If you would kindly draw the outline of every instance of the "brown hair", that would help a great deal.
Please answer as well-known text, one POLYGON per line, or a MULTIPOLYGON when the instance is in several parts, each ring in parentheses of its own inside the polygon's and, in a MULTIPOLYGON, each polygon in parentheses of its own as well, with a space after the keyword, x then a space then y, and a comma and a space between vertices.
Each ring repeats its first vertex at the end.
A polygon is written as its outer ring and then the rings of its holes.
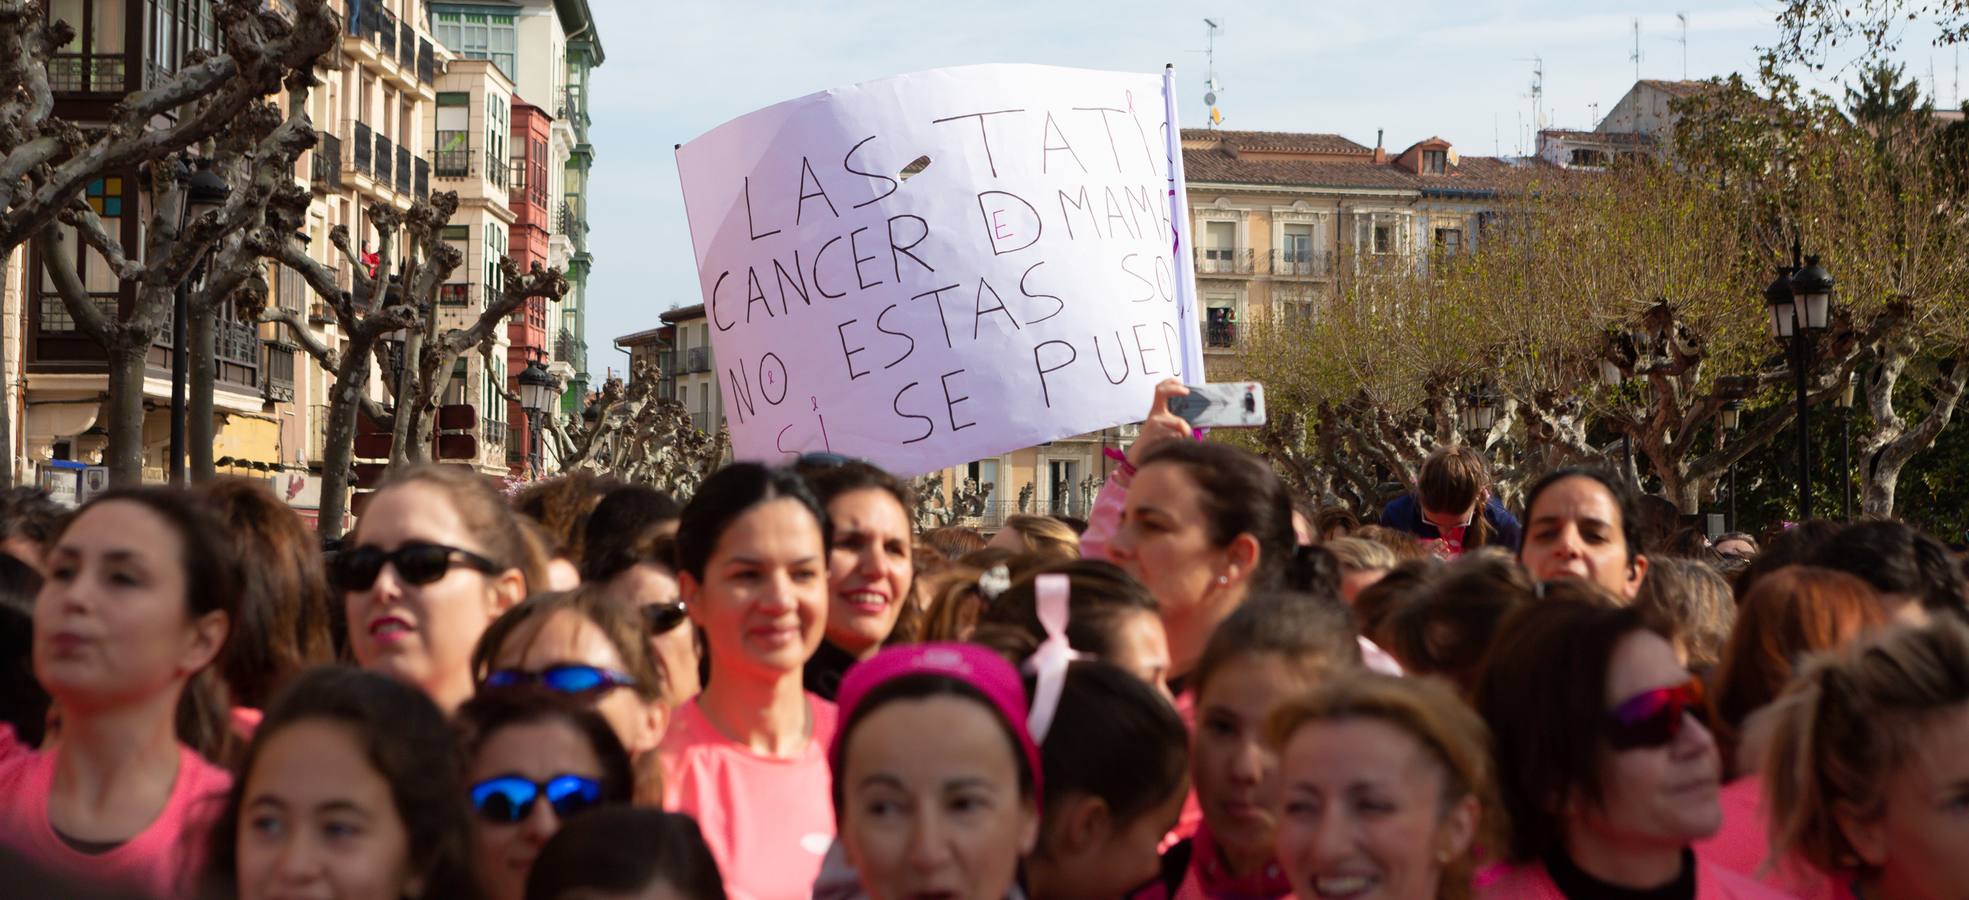
POLYGON ((1891 620, 1886 608, 1870 586, 1856 576, 1834 570, 1791 565, 1762 576, 1743 599, 1716 678, 1719 736, 1726 749, 1725 760, 1732 764, 1745 722, 1750 714, 1774 701, 1793 677, 1795 664, 1809 654, 1834 649, 1854 640, 1867 629, 1887 624, 1891 620))
POLYGON ((1320 510, 1313 518, 1316 541, 1325 542, 1327 533, 1336 528, 1342 529, 1345 536, 1353 536, 1361 527, 1360 519, 1350 510, 1344 507, 1332 506, 1320 510))
POLYGON ((1389 571, 1378 581, 1361 590, 1356 596, 1352 605, 1353 615, 1358 632, 1384 648, 1394 642, 1389 627, 1393 614, 1421 593, 1440 572, 1443 563, 1431 557, 1401 562, 1389 571))
MULTIPOLYGON (((434 488, 446 496, 469 532, 483 544, 481 554, 503 570, 519 569, 530 588, 546 584, 544 564, 531 552, 521 527, 500 496, 483 476, 472 470, 457 466, 424 463, 393 468, 379 487, 378 493, 409 484, 421 484, 434 488)), ((359 519, 350 546, 360 540, 362 523, 359 519)))
POLYGON ((293 509, 279 500, 264 482, 222 476, 191 488, 190 497, 228 525, 219 535, 230 541, 234 557, 254 563, 242 568, 243 582, 231 638, 217 666, 236 704, 263 710, 276 690, 290 677, 310 666, 334 661, 333 636, 338 632, 333 613, 342 607, 333 600, 316 540, 293 509))
POLYGON ((1212 546, 1227 547, 1242 534, 1251 534, 1260 549, 1250 581, 1252 590, 1275 589, 1283 584, 1298 547, 1288 490, 1269 464, 1252 453, 1227 444, 1187 441, 1170 441, 1155 446, 1138 465, 1142 469, 1163 464, 1177 465, 1200 490, 1199 505, 1205 531, 1212 546))
POLYGON ((1707 563, 1684 558, 1664 556, 1653 560, 1634 603, 1672 625, 1676 643, 1686 652, 1688 668, 1701 674, 1713 671, 1720 663, 1725 645, 1730 639, 1736 614, 1736 605, 1729 585, 1718 572, 1707 563))
POLYGON ((527 639, 537 640, 538 630, 556 613, 569 612, 580 616, 596 626, 608 639, 622 660, 625 672, 636 680, 635 690, 647 702, 663 701, 663 687, 667 682, 662 661, 652 652, 647 636, 648 629, 640 609, 606 599, 601 585, 585 585, 577 590, 537 594, 505 611, 486 628, 472 653, 472 671, 475 682, 482 682, 491 672, 506 643, 532 622, 535 630, 527 639))
POLYGON ((1870 822, 1885 813, 1887 779, 1910 761, 1925 730, 1944 714, 1960 715, 1969 698, 1969 630, 1947 617, 1939 617, 1925 628, 1896 628, 1863 638, 1857 645, 1814 658, 1773 708, 1774 729, 1762 771, 1774 857, 1795 854, 1828 874, 1867 877, 1871 874, 1839 822, 1841 816, 1870 822))
POLYGON ((1393 569, 1399 561, 1394 552, 1384 544, 1371 540, 1355 537, 1342 537, 1321 544, 1333 557, 1343 573, 1377 570, 1383 571, 1393 569))
POLYGON ((1358 667, 1362 664, 1361 650, 1349 611, 1337 601, 1287 591, 1252 595, 1214 629, 1191 675, 1189 685, 1200 698, 1208 680, 1225 665, 1234 660, 1258 655, 1276 655, 1294 666, 1313 672, 1358 667))
POLYGON ((1442 683, 1428 678, 1404 678, 1360 671, 1338 674, 1302 696, 1286 702, 1273 712, 1267 724, 1268 744, 1281 754, 1296 731, 1318 722, 1367 720, 1384 723, 1409 735, 1432 757, 1444 774, 1445 788, 1440 808, 1443 815, 1467 796, 1478 799, 1479 823, 1473 847, 1445 865, 1438 900, 1464 900, 1469 897, 1477 847, 1491 846, 1503 831, 1503 811, 1496 795, 1489 730, 1483 720, 1442 683))
POLYGON ((1467 697, 1474 690, 1477 670, 1502 620, 1521 605, 1533 602, 1535 585, 1528 574, 1504 550, 1494 548, 1471 553, 1443 567, 1439 576, 1418 588, 1390 617, 1386 627, 1391 643, 1386 648, 1400 660, 1404 669, 1413 674, 1435 674, 1447 678, 1467 697))
POLYGON ((1159 615, 1159 605, 1146 588, 1112 563, 1092 560, 1077 560, 1065 563, 1055 563, 1021 577, 982 610, 973 639, 1020 661, 1035 651, 1047 636, 1037 611, 1037 577, 1047 574, 1065 575, 1069 582, 1067 636, 1074 650, 1102 659, 1110 659, 1117 650, 1120 629, 1136 614, 1159 615))
POLYGON ((1071 560, 1080 558, 1079 536, 1068 525, 1051 517, 1016 514, 1005 519, 1003 527, 1018 534, 1025 552, 1036 554, 1059 560, 1071 560))
POLYGON ((1426 458, 1421 468, 1417 484, 1418 514, 1425 510, 1447 512, 1472 509, 1472 520, 1463 543, 1465 547, 1479 547, 1487 545, 1493 536, 1482 505, 1491 482, 1488 466, 1482 455, 1467 445, 1456 444, 1438 448, 1426 458))
POLYGON ((1545 585, 1546 599, 1522 606, 1505 619, 1481 667, 1474 695, 1475 706, 1495 735, 1499 790, 1510 820, 1509 841, 1499 849, 1507 860, 1522 863, 1563 848, 1569 799, 1576 796, 1595 806, 1605 797, 1598 757, 1605 745, 1595 725, 1606 718, 1606 695, 1611 655, 1632 633, 1653 632, 1667 639, 1666 629, 1650 621, 1643 610, 1618 605, 1604 589, 1576 579, 1565 579, 1545 585))
POLYGON ((548 534, 550 553, 577 561, 585 558, 585 525, 588 517, 608 492, 622 484, 618 480, 585 470, 577 470, 552 478, 535 481, 519 491, 512 499, 512 511, 539 524, 548 534))
POLYGON ((947 560, 956 561, 970 553, 984 549, 988 542, 976 529, 953 526, 947 526, 932 530, 923 536, 923 541, 938 550, 947 560))
POLYGON ((1387 548, 1394 554, 1398 561, 1429 560, 1435 559, 1428 549, 1412 534, 1379 525, 1365 525, 1353 532, 1350 537, 1374 542, 1387 548))

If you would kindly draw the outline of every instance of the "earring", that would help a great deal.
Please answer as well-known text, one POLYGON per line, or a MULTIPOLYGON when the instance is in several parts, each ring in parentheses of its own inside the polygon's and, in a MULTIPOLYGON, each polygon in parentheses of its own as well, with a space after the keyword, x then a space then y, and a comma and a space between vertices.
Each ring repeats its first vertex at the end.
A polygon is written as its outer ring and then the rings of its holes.
POLYGON ((1228 576, 1224 575, 1218 575, 1215 580, 1217 585, 1224 586, 1228 584, 1228 576))

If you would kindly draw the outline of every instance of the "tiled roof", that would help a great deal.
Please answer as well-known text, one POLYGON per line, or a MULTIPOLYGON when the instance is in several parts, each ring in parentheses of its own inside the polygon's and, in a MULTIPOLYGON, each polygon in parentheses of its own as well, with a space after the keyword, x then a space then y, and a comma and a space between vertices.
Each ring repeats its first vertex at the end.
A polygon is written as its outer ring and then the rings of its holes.
POLYGON ((659 327, 636 332, 615 338, 613 342, 617 347, 624 347, 652 343, 660 339, 663 328, 659 327))
POLYGON ((691 306, 677 308, 665 311, 658 318, 667 323, 674 323, 680 321, 704 317, 704 304, 700 303, 691 306))
POLYGON ((1250 160, 1235 158, 1215 148, 1184 150, 1185 177, 1188 182, 1310 187, 1381 188, 1400 190, 1495 190, 1503 185, 1509 173, 1520 168, 1517 163, 1492 157, 1464 157, 1444 175, 1418 175, 1387 165, 1376 165, 1367 158, 1359 161, 1319 160, 1250 160))
POLYGON ((1371 154, 1371 149, 1337 134, 1193 129, 1183 129, 1182 138, 1187 141, 1213 141, 1225 143, 1241 151, 1316 153, 1321 154, 1371 154))
POLYGON ((1711 82, 1690 80, 1674 81, 1644 79, 1638 83, 1662 91, 1679 98, 1695 95, 1712 89, 1717 86, 1711 82))

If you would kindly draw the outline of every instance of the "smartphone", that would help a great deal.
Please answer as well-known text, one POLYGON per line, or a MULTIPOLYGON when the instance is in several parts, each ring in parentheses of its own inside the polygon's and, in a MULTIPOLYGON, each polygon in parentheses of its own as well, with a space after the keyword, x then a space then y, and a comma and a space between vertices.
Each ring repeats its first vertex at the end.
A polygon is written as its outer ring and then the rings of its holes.
POLYGON ((1253 428, 1267 424, 1263 385, 1256 382, 1227 382, 1214 384, 1186 385, 1189 391, 1187 395, 1171 398, 1169 405, 1170 410, 1187 421, 1194 427, 1253 428))

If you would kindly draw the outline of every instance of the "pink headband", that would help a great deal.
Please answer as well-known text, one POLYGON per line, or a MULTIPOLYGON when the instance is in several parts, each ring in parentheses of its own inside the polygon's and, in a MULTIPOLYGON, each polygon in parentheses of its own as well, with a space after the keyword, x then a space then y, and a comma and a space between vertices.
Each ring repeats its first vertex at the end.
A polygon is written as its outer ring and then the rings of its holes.
POLYGON ((915 675, 935 675, 954 679, 975 688, 991 702, 1012 732, 1032 774, 1034 799, 1039 801, 1042 771, 1040 754, 1027 725, 1027 702, 1021 677, 1008 661, 981 646, 962 643, 936 642, 892 647, 848 669, 836 699, 842 728, 836 732, 828 755, 833 764, 841 767, 847 730, 857 708, 870 692, 893 679, 915 675))

